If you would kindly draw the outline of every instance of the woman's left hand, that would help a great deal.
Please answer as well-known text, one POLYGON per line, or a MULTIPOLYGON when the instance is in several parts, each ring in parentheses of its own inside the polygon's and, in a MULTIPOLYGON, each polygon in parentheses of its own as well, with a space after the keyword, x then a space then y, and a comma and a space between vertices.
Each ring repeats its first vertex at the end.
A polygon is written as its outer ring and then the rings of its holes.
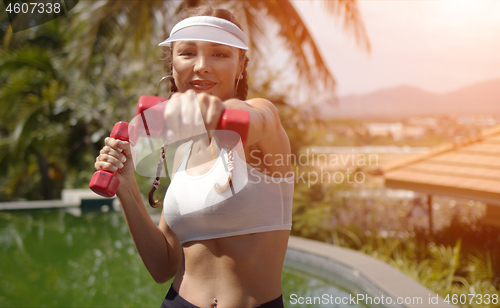
POLYGON ((210 130, 215 130, 219 120, 225 107, 221 100, 218 97, 204 93, 197 93, 191 89, 183 93, 174 93, 171 98, 167 101, 164 113, 165 127, 165 142, 171 143, 206 133, 210 130))

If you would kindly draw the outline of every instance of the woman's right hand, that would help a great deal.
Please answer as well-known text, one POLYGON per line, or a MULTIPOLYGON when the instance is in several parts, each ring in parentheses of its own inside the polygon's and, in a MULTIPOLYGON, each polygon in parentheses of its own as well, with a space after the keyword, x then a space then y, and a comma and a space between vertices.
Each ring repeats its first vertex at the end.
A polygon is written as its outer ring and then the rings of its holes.
POLYGON ((104 140, 106 145, 100 150, 100 155, 96 159, 95 166, 96 170, 105 170, 111 172, 116 172, 115 174, 120 181, 120 186, 129 184, 127 183, 135 180, 134 170, 135 171, 131 153, 131 148, 129 142, 108 137, 104 140))

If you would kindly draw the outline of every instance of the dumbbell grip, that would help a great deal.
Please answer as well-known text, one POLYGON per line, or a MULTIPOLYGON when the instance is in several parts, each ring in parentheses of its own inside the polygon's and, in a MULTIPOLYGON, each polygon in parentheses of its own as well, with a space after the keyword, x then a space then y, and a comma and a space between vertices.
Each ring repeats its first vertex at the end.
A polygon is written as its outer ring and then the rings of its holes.
MULTIPOLYGON (((89 184, 89 188, 97 194, 107 198, 112 197, 115 195, 121 181, 115 175, 118 170, 113 172, 104 170, 99 170, 94 173, 92 178, 89 184)), ((121 121, 116 123, 109 137, 116 139, 124 141, 129 141, 129 123, 121 121)))
POLYGON ((249 128, 250 116, 247 111, 227 108, 225 108, 220 118, 216 130, 228 130, 232 131, 237 132, 240 136, 243 146, 245 146, 247 141, 248 134, 249 128))

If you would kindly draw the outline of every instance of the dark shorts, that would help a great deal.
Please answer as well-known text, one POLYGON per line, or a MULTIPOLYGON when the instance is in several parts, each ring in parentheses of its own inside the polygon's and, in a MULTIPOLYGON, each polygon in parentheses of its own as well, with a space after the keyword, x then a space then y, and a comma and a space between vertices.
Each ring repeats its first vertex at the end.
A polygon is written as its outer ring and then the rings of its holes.
MULTIPOLYGON (((200 307, 193 305, 183 298, 174 290, 171 285, 170 288, 162 304, 161 308, 200 308, 200 307)), ((279 297, 273 300, 266 303, 259 305, 253 307, 255 308, 284 308, 283 299, 281 294, 279 297)))

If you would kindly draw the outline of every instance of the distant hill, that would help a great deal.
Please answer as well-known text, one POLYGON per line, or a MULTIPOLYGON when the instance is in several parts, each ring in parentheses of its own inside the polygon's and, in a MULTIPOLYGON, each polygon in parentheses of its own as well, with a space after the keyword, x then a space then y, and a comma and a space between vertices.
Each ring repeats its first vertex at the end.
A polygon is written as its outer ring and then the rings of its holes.
POLYGON ((316 105, 318 117, 325 118, 397 118, 413 116, 472 115, 500 115, 500 78, 465 87, 458 90, 442 94, 428 92, 412 86, 399 86, 392 88, 380 90, 363 95, 352 95, 340 97, 336 106, 331 106, 325 103, 316 105))

